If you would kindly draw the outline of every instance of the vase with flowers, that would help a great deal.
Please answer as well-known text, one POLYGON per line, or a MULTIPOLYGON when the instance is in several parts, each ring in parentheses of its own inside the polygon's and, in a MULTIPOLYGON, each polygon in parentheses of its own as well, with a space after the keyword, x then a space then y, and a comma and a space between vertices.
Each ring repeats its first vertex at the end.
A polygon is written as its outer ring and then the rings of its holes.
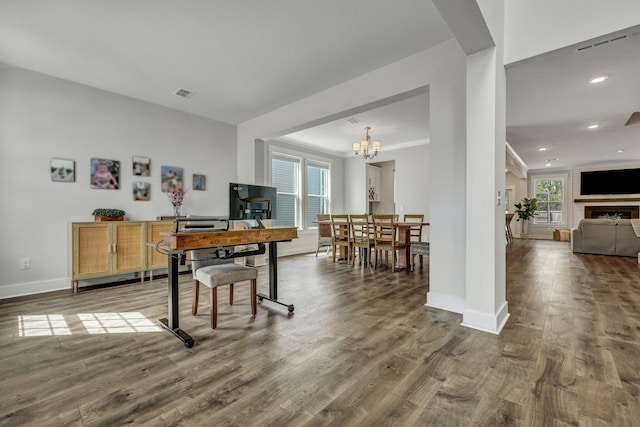
POLYGON ((168 193, 168 197, 172 204, 174 208, 174 216, 181 216, 181 209, 186 191, 181 188, 177 188, 177 189, 168 193))

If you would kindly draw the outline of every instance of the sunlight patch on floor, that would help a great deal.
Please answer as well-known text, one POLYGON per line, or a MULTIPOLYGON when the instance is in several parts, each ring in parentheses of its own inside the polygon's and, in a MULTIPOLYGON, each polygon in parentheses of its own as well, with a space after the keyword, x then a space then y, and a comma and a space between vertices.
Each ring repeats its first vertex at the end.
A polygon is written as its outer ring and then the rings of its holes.
POLYGON ((73 333, 104 334, 143 333, 163 331, 160 326, 139 312, 109 312, 107 313, 85 313, 77 314, 74 319, 65 319, 64 315, 59 314, 39 315, 24 315, 18 316, 18 336, 23 337, 72 335, 73 333), (81 330, 77 326, 73 332, 73 325, 77 323, 77 318, 84 330, 81 330))
POLYGON ((52 315, 27 315, 18 317, 18 336, 42 336, 65 335, 71 335, 71 331, 63 315, 54 314, 52 315))

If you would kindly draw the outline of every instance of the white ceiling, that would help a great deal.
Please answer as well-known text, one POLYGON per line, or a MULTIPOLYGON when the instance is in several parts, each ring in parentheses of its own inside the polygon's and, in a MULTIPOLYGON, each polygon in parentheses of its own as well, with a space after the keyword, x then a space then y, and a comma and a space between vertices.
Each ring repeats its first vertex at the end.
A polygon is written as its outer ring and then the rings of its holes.
POLYGON ((640 26, 638 26, 526 60, 507 68, 507 140, 530 169, 545 169, 548 162, 551 168, 573 167, 587 164, 594 165, 623 161, 640 161, 640 124, 624 126, 632 112, 640 110, 640 26), (598 84, 589 84, 588 79, 599 75, 609 75, 608 80, 598 84), (597 129, 587 130, 589 124, 599 124, 597 129), (537 150, 543 147, 548 149, 543 152, 537 150), (616 153, 620 148, 624 153, 616 153), (614 41, 610 40, 627 36, 614 41))
MULTIPOLYGON (((0 0, 0 63, 32 70, 235 125, 451 39, 452 34, 430 0, 272 0, 268 1, 230 0, 209 1, 139 0, 86 1, 82 0, 0 0), (179 87, 196 93, 187 100, 172 94, 179 87)), ((516 64, 507 70, 507 139, 530 169, 544 168, 546 158, 558 158, 551 167, 568 167, 603 161, 640 160, 640 125, 622 127, 631 112, 640 109, 640 38, 634 29, 627 39, 588 49, 578 55, 573 47, 516 64), (599 73, 609 74, 612 78, 597 87, 587 87, 586 78, 599 73), (583 124, 598 122, 602 125, 597 131, 585 132, 583 124), (536 150, 542 144, 550 149, 543 154, 536 150)), ((383 141, 383 149, 425 143, 429 138, 428 92, 346 118, 360 121, 354 124, 344 119, 285 136, 287 140, 320 147, 342 155, 351 155, 351 143, 364 137, 364 126, 372 126, 371 137, 383 141)))

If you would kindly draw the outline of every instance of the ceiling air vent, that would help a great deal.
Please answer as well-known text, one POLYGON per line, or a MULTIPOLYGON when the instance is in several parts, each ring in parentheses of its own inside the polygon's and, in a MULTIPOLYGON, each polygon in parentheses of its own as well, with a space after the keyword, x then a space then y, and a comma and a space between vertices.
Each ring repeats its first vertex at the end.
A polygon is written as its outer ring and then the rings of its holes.
POLYGON ((345 120, 349 122, 349 123, 354 124, 360 123, 360 120, 356 118, 350 118, 345 120))
POLYGON ((174 93, 174 95, 181 96, 179 97, 187 98, 191 97, 194 93, 191 91, 184 89, 178 88, 174 93))
POLYGON ((581 46, 577 48, 576 47, 576 52, 580 53, 591 48, 600 46, 608 44, 608 43, 623 40, 629 37, 628 35, 624 34, 612 38, 607 40, 601 40, 588 45, 581 46))

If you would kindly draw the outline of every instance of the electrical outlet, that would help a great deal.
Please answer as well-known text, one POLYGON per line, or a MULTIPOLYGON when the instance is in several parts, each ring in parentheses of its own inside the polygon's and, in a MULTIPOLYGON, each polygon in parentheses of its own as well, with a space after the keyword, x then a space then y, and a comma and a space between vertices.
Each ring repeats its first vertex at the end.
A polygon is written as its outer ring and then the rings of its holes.
POLYGON ((19 268, 22 270, 27 270, 31 268, 31 262, 30 258, 21 258, 19 261, 19 268))

